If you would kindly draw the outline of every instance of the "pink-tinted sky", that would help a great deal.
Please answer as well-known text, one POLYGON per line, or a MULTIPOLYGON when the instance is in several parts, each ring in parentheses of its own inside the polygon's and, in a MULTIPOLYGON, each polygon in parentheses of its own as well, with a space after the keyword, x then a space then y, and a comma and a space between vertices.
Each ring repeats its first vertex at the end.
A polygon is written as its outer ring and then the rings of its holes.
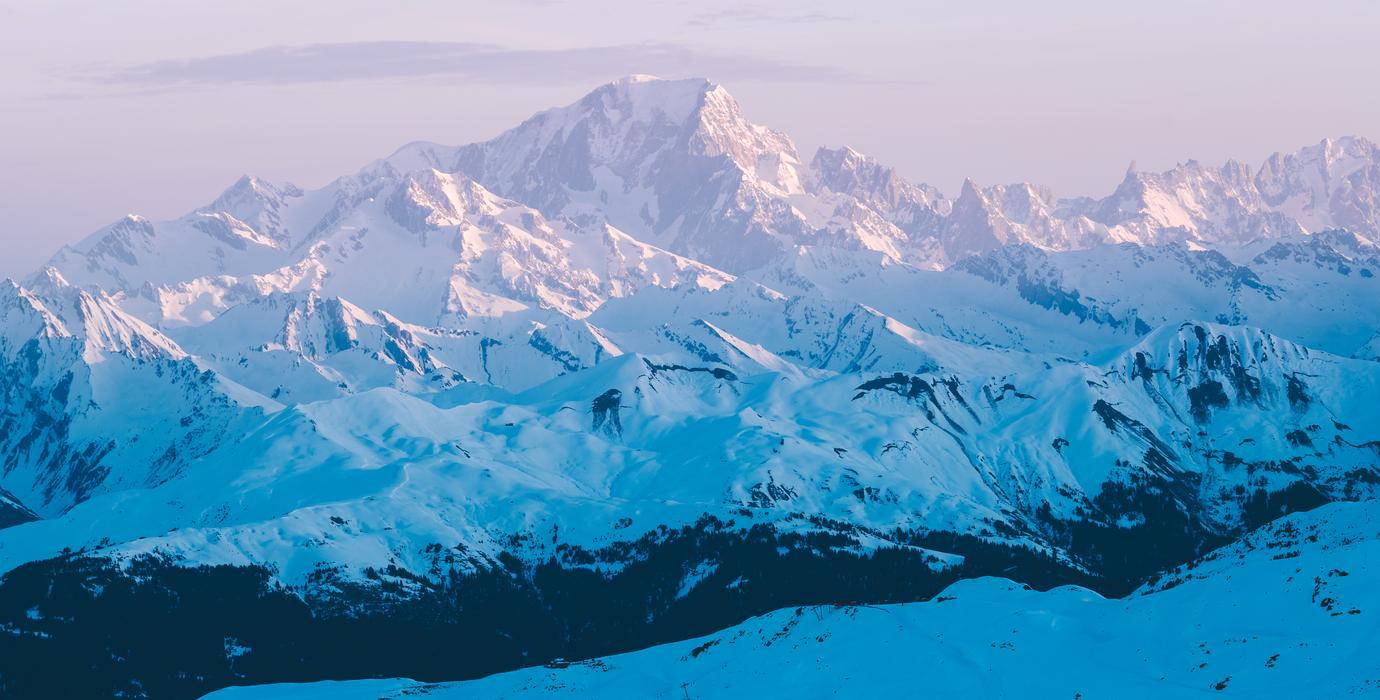
POLYGON ((600 83, 627 73, 704 76, 729 87, 753 119, 790 132, 806 152, 819 145, 850 144, 952 194, 966 175, 984 184, 1033 179, 1064 195, 1105 195, 1134 158, 1142 169, 1164 168, 1184 159, 1261 161, 1265 155, 1345 133, 1379 138, 1380 4, 1369 0, 1094 2, 940 2, 883 0, 689 3, 652 0, 361 1, 54 0, 23 2, 0 0, 0 251, 0 275, 25 275, 57 248, 128 212, 167 218, 209 201, 243 172, 315 187, 417 138, 457 144, 487 138, 542 108, 569 102, 600 83))

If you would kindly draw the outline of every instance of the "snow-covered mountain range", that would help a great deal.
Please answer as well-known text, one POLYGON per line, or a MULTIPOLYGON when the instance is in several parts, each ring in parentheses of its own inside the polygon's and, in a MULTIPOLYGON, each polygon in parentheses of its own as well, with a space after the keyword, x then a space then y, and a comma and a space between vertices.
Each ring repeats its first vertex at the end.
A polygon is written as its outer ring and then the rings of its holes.
MULTIPOLYGON (((599 88, 575 104, 541 113, 490 141, 458 147, 416 143, 314 191, 245 176, 209 205, 170 222, 130 216, 59 252, 33 276, 0 287, 0 658, 89 658, 91 672, 67 691, 185 696, 232 684, 374 676, 458 679, 563 658, 596 656, 701 635, 783 606, 924 601, 962 579, 996 575, 1042 588, 1069 583, 1120 596, 1287 513, 1373 497, 1380 480, 1380 245, 1380 147, 1349 137, 1269 157, 1260 169, 1187 163, 1162 174, 1134 172, 1107 198, 1058 199, 1038 185, 965 186, 954 200, 850 148, 822 149, 807 161, 784 134, 753 123, 722 86, 635 76, 599 88), (149 620, 190 619, 176 635, 149 635, 149 620), (146 622, 117 626, 117 608, 146 622)), ((0 691, 31 693, 53 667, 0 663, 0 691)), ((1058 604, 1071 619, 1085 614, 1082 592, 1058 604)))

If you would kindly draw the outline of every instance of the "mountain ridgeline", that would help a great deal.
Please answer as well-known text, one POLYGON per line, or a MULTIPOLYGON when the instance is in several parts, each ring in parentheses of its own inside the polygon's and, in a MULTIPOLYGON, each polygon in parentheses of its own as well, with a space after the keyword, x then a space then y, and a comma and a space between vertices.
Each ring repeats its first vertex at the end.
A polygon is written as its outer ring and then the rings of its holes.
POLYGON ((752 123, 726 89, 708 82, 629 77, 534 117, 489 141, 457 147, 415 143, 315 191, 245 176, 209 205, 169 222, 129 216, 60 251, 39 271, 0 290, 0 695, 191 697, 230 685, 402 676, 429 682, 472 678, 561 659, 591 658, 706 635, 782 607, 929 601, 965 579, 998 575, 1041 591, 1071 583, 1107 596, 1140 595, 1287 514, 1374 499, 1380 480, 1380 147, 1360 138, 1331 139, 1248 166, 1187 163, 1163 173, 1130 172, 1110 196, 1060 199, 1039 185, 964 186, 953 199, 847 147, 802 157, 786 134, 752 123))

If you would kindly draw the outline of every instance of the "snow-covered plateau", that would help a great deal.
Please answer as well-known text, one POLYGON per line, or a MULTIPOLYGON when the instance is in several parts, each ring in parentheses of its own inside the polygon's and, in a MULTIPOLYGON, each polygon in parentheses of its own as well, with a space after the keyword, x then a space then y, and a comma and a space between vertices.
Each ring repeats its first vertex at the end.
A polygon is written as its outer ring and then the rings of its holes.
POLYGON ((1371 659, 1380 436, 1380 146, 1351 136, 1268 157, 1262 166, 1183 164, 1162 174, 1132 171, 1108 197, 1058 198, 1039 185, 964 186, 954 199, 845 146, 802 158, 787 135, 751 122, 727 90, 710 82, 630 76, 486 141, 457 148, 417 142, 314 191, 246 176, 208 205, 170 222, 131 215, 60 251, 32 276, 0 285, 0 695, 190 697, 236 685, 333 682, 226 690, 226 697, 497 697, 532 694, 645 697, 936 693, 1012 697, 1317 696, 1380 691, 1380 671, 1371 659))

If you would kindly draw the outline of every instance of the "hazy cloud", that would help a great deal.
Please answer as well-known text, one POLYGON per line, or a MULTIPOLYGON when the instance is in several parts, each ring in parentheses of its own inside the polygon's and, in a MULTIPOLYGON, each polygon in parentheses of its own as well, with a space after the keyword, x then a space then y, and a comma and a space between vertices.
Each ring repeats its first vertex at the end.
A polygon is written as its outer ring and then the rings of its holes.
POLYGON ((806 24, 828 22, 848 21, 852 18, 843 15, 820 12, 785 12, 769 10, 760 7, 742 6, 738 7, 703 13, 692 18, 686 23, 691 26, 702 27, 740 22, 745 23, 806 24))
POLYGON ((103 67, 79 76, 88 81, 140 90, 153 90, 236 84, 276 85, 410 78, 449 78, 485 83, 554 84, 634 73, 648 73, 667 77, 706 76, 728 79, 811 82, 859 81, 859 77, 842 69, 755 57, 710 53, 675 44, 651 43, 568 49, 522 49, 475 43, 391 41, 269 47, 245 52, 181 60, 167 60, 122 67, 103 67))

